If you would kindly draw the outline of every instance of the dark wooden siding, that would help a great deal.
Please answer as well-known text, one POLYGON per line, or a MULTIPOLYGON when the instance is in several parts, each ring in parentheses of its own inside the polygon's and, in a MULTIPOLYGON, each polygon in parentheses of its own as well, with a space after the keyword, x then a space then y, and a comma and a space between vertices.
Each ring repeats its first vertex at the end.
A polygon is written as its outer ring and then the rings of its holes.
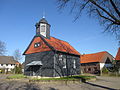
POLYGON ((25 67, 26 65, 25 70, 25 75, 32 75, 32 77, 35 73, 36 77, 38 74, 38 76, 49 77, 55 77, 59 76, 57 77, 61 76, 74 75, 80 74, 80 60, 79 56, 72 55, 63 53, 56 53, 56 54, 52 51, 45 51, 47 52, 42 52, 36 53, 25 55, 25 67), (33 74, 33 73, 31 69, 29 69, 31 68, 26 66, 27 64, 32 62, 33 61, 41 61, 43 65, 41 66, 34 66, 30 67, 33 68, 37 71, 33 74), (62 63, 59 59, 59 55, 62 55, 64 60, 65 57, 66 59, 66 68, 63 68, 63 61, 62 63), (74 61, 75 59, 75 63, 76 68, 75 69, 73 65, 75 64, 72 62, 74 62, 74 61), (39 70, 36 70, 37 69, 39 70))
POLYGON ((53 66, 54 56, 54 52, 50 51, 45 51, 47 52, 42 52, 36 53, 25 55, 25 75, 34 75, 32 73, 34 72, 32 72, 27 68, 29 67, 26 67, 27 64, 33 61, 41 61, 42 63, 43 64, 35 74, 36 75, 48 77, 52 77, 53 75, 53 66))
POLYGON ((56 69, 54 76, 63 76, 72 75, 76 75, 80 74, 80 65, 79 61, 80 63, 80 58, 77 56, 71 55, 69 54, 57 53, 54 58, 55 58, 55 65, 54 63, 55 67, 55 71, 56 69), (60 54, 63 55, 63 59, 66 58, 66 68, 63 68, 63 66, 59 59, 59 56, 60 54), (75 59, 75 64, 76 68, 73 67, 74 64, 73 63, 75 59))

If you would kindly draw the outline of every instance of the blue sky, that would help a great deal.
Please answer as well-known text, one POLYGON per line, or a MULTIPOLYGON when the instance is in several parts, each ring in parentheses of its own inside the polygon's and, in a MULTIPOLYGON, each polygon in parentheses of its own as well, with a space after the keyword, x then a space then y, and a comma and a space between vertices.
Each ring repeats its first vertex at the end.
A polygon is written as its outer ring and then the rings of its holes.
POLYGON ((84 14, 75 22, 73 22, 74 18, 74 14, 70 14, 67 8, 61 11, 58 10, 56 0, 0 0, 0 40, 5 42, 7 46, 7 49, 8 51, 6 55, 13 55, 14 50, 19 48, 22 54, 27 47, 35 34, 35 24, 42 18, 43 14, 44 11, 46 19, 51 26, 51 36, 55 37, 59 39, 64 40, 68 42, 77 50, 82 54, 94 53, 102 51, 107 51, 114 56, 116 55, 118 48, 118 42, 114 36, 110 34, 104 33, 102 33, 103 29, 95 19, 87 17, 86 14, 84 14))

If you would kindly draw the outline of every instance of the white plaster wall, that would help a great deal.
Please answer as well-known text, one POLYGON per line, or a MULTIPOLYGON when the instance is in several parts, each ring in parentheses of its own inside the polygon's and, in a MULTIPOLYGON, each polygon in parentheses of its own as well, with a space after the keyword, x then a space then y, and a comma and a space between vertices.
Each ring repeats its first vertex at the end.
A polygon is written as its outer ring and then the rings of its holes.
POLYGON ((105 63, 100 63, 100 70, 104 67, 105 63))
POLYGON ((15 68, 15 65, 13 63, 11 67, 11 64, 8 64, 8 66, 5 64, 2 65, 2 67, 0 63, 0 68, 8 69, 8 71, 9 71, 14 68, 15 68))

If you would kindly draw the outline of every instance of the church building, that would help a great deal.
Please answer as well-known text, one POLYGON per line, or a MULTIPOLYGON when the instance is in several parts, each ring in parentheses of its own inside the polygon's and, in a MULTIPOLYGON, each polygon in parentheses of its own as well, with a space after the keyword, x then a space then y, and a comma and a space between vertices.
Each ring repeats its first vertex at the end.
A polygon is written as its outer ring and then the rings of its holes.
POLYGON ((24 53, 25 57, 25 61, 24 72, 25 75, 32 76, 50 77, 59 77, 63 76, 76 75, 80 74, 80 62, 79 64, 80 58, 80 53, 73 48, 68 42, 50 36, 50 29, 51 25, 49 24, 45 18, 43 18, 35 25, 36 27, 36 35, 35 35, 27 48, 24 53))

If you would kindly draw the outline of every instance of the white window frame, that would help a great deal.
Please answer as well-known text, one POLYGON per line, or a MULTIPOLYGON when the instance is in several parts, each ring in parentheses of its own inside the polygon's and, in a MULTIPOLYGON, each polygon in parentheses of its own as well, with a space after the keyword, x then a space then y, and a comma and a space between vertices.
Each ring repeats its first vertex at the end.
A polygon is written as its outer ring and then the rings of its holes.
POLYGON ((60 53, 59 58, 60 61, 63 60, 63 54, 62 56, 60 53))
POLYGON ((64 64, 63 68, 66 68, 66 58, 63 59, 63 64, 64 64))
POLYGON ((36 42, 38 43, 34 43, 34 48, 36 48, 40 46, 40 42, 36 42))
POLYGON ((75 70, 76 66, 76 60, 74 60, 73 63, 73 67, 75 70))

